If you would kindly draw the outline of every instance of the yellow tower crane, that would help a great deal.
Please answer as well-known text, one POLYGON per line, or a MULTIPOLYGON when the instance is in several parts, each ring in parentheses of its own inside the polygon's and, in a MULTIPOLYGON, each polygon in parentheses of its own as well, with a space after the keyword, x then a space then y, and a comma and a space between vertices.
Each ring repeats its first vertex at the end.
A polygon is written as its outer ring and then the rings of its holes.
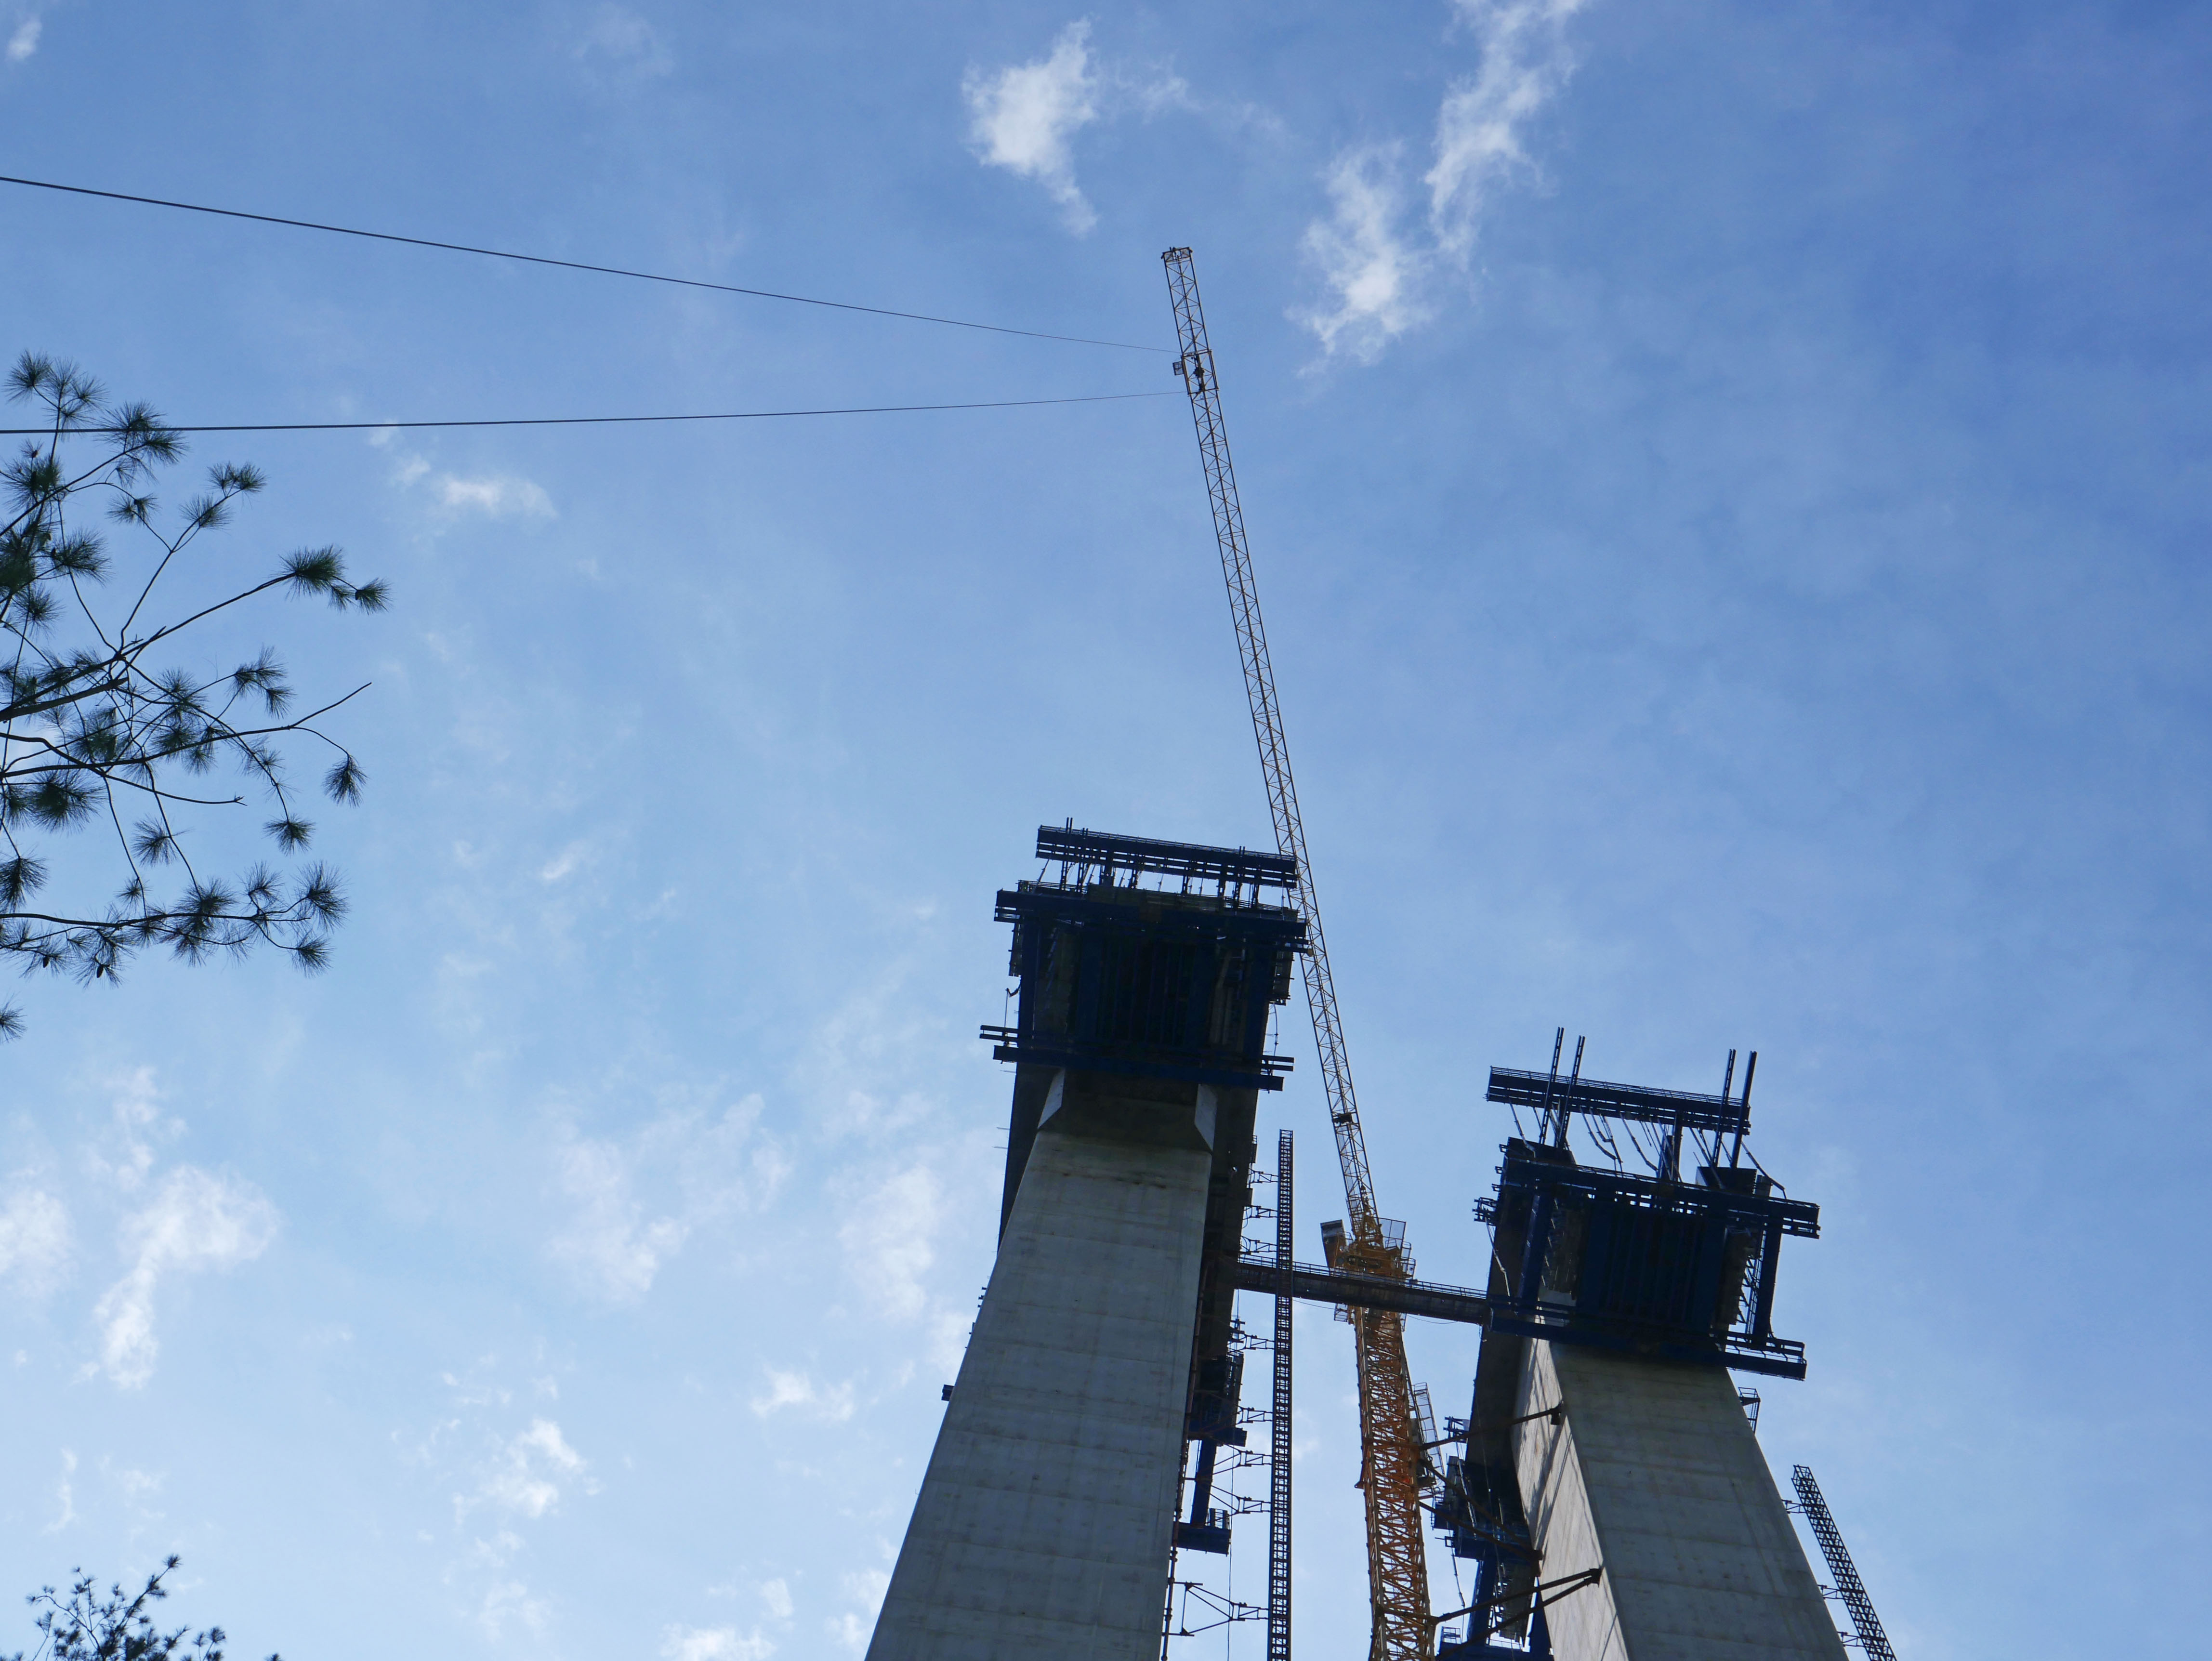
MULTIPOLYGON (((1219 400, 1218 382, 1199 295, 1191 249, 1174 248, 1162 255, 1180 344, 1176 369, 1188 393, 1279 852, 1294 857, 1309 939, 1302 970, 1328 1108, 1345 1184, 1350 1230, 1337 1256, 1338 1265, 1361 1274, 1411 1279, 1401 1226, 1378 1214, 1349 1064, 1219 400)), ((1404 1347, 1402 1315, 1376 1309, 1347 1309, 1356 1345, 1372 1627, 1370 1661, 1425 1661, 1436 1630, 1430 1618, 1421 1499, 1425 1442, 1404 1347)))

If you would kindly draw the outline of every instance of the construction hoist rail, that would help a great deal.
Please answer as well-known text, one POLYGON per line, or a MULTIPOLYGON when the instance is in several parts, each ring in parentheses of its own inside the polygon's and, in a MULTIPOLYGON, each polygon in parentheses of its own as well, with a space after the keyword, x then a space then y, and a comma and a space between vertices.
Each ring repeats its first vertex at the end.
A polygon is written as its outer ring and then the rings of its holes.
MULTIPOLYGON (((1218 380, 1199 295, 1191 249, 1174 248, 1162 255, 1178 336, 1177 372, 1189 398, 1278 849, 1297 861, 1297 901, 1309 934, 1302 969, 1325 1096, 1345 1185, 1350 1232, 1339 1259, 1348 1270, 1401 1278, 1410 1275, 1401 1231, 1377 1213, 1362 1129, 1219 399, 1218 380)), ((1423 1453, 1399 1313, 1350 1307, 1357 1350, 1372 1624, 1370 1661, 1421 1661, 1431 1653, 1421 1494, 1423 1453)))

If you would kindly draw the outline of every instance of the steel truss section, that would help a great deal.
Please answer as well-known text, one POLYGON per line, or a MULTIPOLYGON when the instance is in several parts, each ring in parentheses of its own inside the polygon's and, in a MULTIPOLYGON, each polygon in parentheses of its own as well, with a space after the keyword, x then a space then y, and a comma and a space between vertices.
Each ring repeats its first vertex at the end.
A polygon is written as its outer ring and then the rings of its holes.
POLYGON ((1296 862, 1281 855, 1241 849, 1231 850, 1069 827, 1039 826, 1036 855, 1040 861, 1060 863, 1060 884, 1081 887, 1095 880, 1104 885, 1133 885, 1143 876, 1176 877, 1188 881, 1214 882, 1218 894, 1245 887, 1273 887, 1293 893, 1297 886, 1296 862))
MULTIPOLYGON (((1178 338, 1177 373, 1188 395, 1278 850, 1297 862, 1297 904, 1309 928, 1302 969, 1326 1099, 1346 1189, 1352 1248, 1365 1253, 1358 1271, 1388 1278, 1407 1275, 1397 1242, 1387 1242, 1376 1205, 1225 429, 1215 367, 1189 248, 1172 248, 1162 256, 1178 338)), ((1402 1317, 1380 1310, 1352 1312, 1361 1392, 1370 1585, 1374 1619, 1370 1661, 1426 1661, 1431 1646, 1419 1475, 1422 1456, 1412 1421, 1412 1386, 1402 1342, 1402 1317)))
POLYGON ((1546 1111, 1557 1110, 1673 1127, 1678 1123, 1690 1129, 1725 1135, 1748 1128, 1747 1106, 1720 1096, 1618 1084, 1579 1078, 1566 1082, 1541 1072, 1492 1067, 1486 1098, 1488 1102, 1546 1111))
MULTIPOLYGON (((1355 1305, 1481 1326, 1490 1320, 1492 1305, 1487 1297, 1469 1289, 1413 1280, 1356 1275, 1343 1269, 1304 1263, 1290 1265, 1289 1286, 1293 1298, 1344 1307, 1355 1305)), ((1277 1260, 1249 1256, 1240 1258, 1232 1269, 1237 1290, 1272 1292, 1283 1283, 1277 1260)))

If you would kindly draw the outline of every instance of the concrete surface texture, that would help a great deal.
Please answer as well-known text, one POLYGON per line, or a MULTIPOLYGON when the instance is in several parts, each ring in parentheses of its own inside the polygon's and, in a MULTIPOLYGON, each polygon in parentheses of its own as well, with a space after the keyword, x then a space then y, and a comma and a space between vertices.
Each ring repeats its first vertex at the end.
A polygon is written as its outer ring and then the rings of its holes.
POLYGON ((1206 1088, 1077 1074, 1055 1080, 867 1654, 871 1661, 1147 1661, 1158 1656, 1181 1464, 1215 1102, 1206 1088))
POLYGON ((1603 1580, 1547 1608, 1558 1661, 1844 1661, 1845 1649, 1726 1371, 1644 1361, 1589 1348, 1531 1342, 1516 1411, 1528 1415, 1565 1403, 1559 1425, 1539 1417, 1516 1433, 1516 1467, 1546 1583, 1602 1565, 1603 1580))

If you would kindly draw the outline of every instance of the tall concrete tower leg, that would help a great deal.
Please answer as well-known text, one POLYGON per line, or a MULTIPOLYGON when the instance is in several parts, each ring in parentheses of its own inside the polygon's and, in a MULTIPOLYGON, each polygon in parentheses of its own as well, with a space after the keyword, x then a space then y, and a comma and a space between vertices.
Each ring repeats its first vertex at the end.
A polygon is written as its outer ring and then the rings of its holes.
POLYGON ((1541 1341, 1529 1343, 1519 1412, 1540 1415, 1519 1428, 1516 1454, 1521 1488, 1547 1584, 1601 1566, 1597 1585, 1570 1593, 1545 1611, 1558 1661, 1844 1661, 1844 1649, 1728 1372, 1717 1367, 1669 1365, 1541 1341), (1556 1404, 1565 1408, 1556 1426, 1544 1415, 1556 1404))
POLYGON ((867 1653, 868 1661, 1157 1661, 1181 1470, 1217 1100, 1209 1086, 1064 1071, 1054 1080, 1000 1243, 1000 1252, 867 1653))

